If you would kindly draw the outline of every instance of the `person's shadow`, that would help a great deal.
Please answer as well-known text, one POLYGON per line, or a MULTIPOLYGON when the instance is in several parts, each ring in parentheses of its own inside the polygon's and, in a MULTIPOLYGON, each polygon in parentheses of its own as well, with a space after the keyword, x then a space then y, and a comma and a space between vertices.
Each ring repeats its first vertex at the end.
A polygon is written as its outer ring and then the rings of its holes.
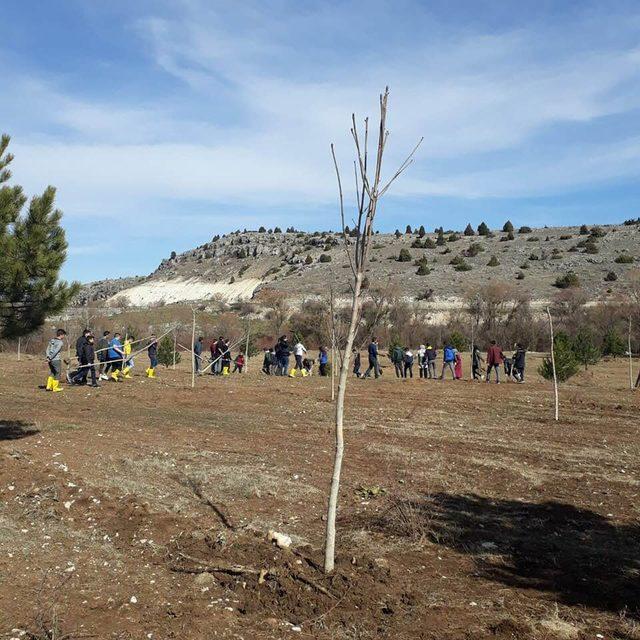
POLYGON ((15 440, 38 434, 39 431, 34 424, 21 421, 7 420, 0 420, 0 441, 7 440, 15 440))
POLYGON ((515 587, 553 592, 559 600, 567 604, 588 606, 611 611, 627 610, 628 615, 640 619, 640 524, 617 525, 605 517, 592 511, 557 502, 533 503, 485 498, 474 494, 458 495, 439 493, 420 500, 393 501, 388 509, 367 526, 397 536, 428 537, 431 541, 473 556, 479 576, 515 587))

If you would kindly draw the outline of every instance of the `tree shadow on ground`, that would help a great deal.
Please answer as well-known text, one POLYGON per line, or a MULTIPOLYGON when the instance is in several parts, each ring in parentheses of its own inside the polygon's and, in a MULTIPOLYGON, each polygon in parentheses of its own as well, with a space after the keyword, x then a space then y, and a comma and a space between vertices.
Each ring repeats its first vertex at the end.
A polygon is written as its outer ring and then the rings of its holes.
POLYGON ((38 434, 39 432, 33 423, 29 423, 22 421, 0 420, 0 441, 7 440, 15 440, 38 434))
POLYGON ((533 503, 485 498, 477 495, 456 495, 440 493, 417 500, 391 500, 389 508, 372 522, 368 521, 369 528, 391 534, 416 538, 425 538, 473 557, 479 576, 513 587, 553 592, 562 603, 573 605, 582 605, 610 611, 625 610, 636 619, 640 617, 640 524, 617 525, 597 513, 568 504, 556 502, 533 503))

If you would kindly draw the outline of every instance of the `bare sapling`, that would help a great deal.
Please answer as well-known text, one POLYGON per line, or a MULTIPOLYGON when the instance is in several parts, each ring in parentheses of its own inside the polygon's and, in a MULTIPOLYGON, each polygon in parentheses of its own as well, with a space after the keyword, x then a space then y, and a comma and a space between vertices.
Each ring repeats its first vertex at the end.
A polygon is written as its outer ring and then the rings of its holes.
MULTIPOLYGON (((194 351, 195 347, 196 316, 196 311, 195 306, 192 310, 192 333, 191 350, 194 351)), ((194 388, 195 386, 195 376, 196 356, 195 351, 191 357, 191 374, 192 372, 191 381, 191 387, 194 388)))
POLYGON ((383 184, 381 180, 382 165, 388 134, 386 127, 388 92, 386 87, 384 94, 380 95, 380 118, 376 153, 372 171, 369 165, 369 118, 364 119, 364 129, 362 138, 353 114, 351 133, 356 149, 355 172, 356 209, 353 235, 350 239, 346 231, 342 182, 333 144, 331 151, 337 179, 342 232, 344 244, 352 274, 350 319, 345 343, 339 346, 342 350, 335 413, 335 442, 334 461, 328 506, 325 543, 324 569, 326 573, 333 572, 335 563, 336 520, 340 481, 344 450, 344 435, 343 426, 345 397, 352 349, 359 326, 362 306, 362 286, 373 234, 373 224, 379 199, 384 195, 391 185, 413 161, 413 157, 422 140, 422 138, 393 175, 389 181, 383 184))
POLYGON ((554 332, 552 318, 549 308, 546 309, 549 321, 551 350, 551 360, 553 376, 555 405, 555 420, 559 421, 559 406, 558 383, 556 371, 555 358, 554 332))
POLYGON ((632 335, 632 319, 633 318, 629 317, 628 324, 628 345, 629 379, 630 389, 633 390, 634 388, 633 373, 632 350, 631 333, 632 335))

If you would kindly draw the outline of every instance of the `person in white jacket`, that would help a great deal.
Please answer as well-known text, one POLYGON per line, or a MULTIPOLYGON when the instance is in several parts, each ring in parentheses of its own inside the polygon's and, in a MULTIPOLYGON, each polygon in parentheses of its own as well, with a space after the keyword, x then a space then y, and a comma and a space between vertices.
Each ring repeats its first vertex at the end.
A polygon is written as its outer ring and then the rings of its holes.
POLYGON ((302 371, 303 367, 303 359, 308 350, 305 347, 301 342, 297 342, 294 346, 295 369, 302 371))

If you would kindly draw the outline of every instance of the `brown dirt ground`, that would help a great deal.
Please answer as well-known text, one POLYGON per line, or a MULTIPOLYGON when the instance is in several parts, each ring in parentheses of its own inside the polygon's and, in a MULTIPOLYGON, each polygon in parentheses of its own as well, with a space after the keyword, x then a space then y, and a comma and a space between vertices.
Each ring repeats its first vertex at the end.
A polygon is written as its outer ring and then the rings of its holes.
POLYGON ((525 639, 640 638, 640 392, 630 393, 625 361, 609 361, 582 373, 561 388, 562 421, 553 422, 550 385, 535 376, 536 357, 529 357, 529 383, 490 385, 469 382, 398 381, 388 373, 377 381, 349 381, 345 462, 340 500, 337 571, 329 578, 319 570, 332 451, 332 411, 328 380, 267 378, 256 371, 225 379, 204 376, 191 391, 185 364, 175 371, 160 369, 156 380, 142 378, 142 358, 132 380, 95 390, 75 387, 56 395, 37 388, 46 376, 42 361, 5 354, 0 359, 0 638, 230 638, 411 639, 512 638, 525 639), (272 547, 264 537, 270 528, 291 535, 294 551, 272 547), (231 570, 241 564, 245 573, 205 571, 213 565, 231 570))

